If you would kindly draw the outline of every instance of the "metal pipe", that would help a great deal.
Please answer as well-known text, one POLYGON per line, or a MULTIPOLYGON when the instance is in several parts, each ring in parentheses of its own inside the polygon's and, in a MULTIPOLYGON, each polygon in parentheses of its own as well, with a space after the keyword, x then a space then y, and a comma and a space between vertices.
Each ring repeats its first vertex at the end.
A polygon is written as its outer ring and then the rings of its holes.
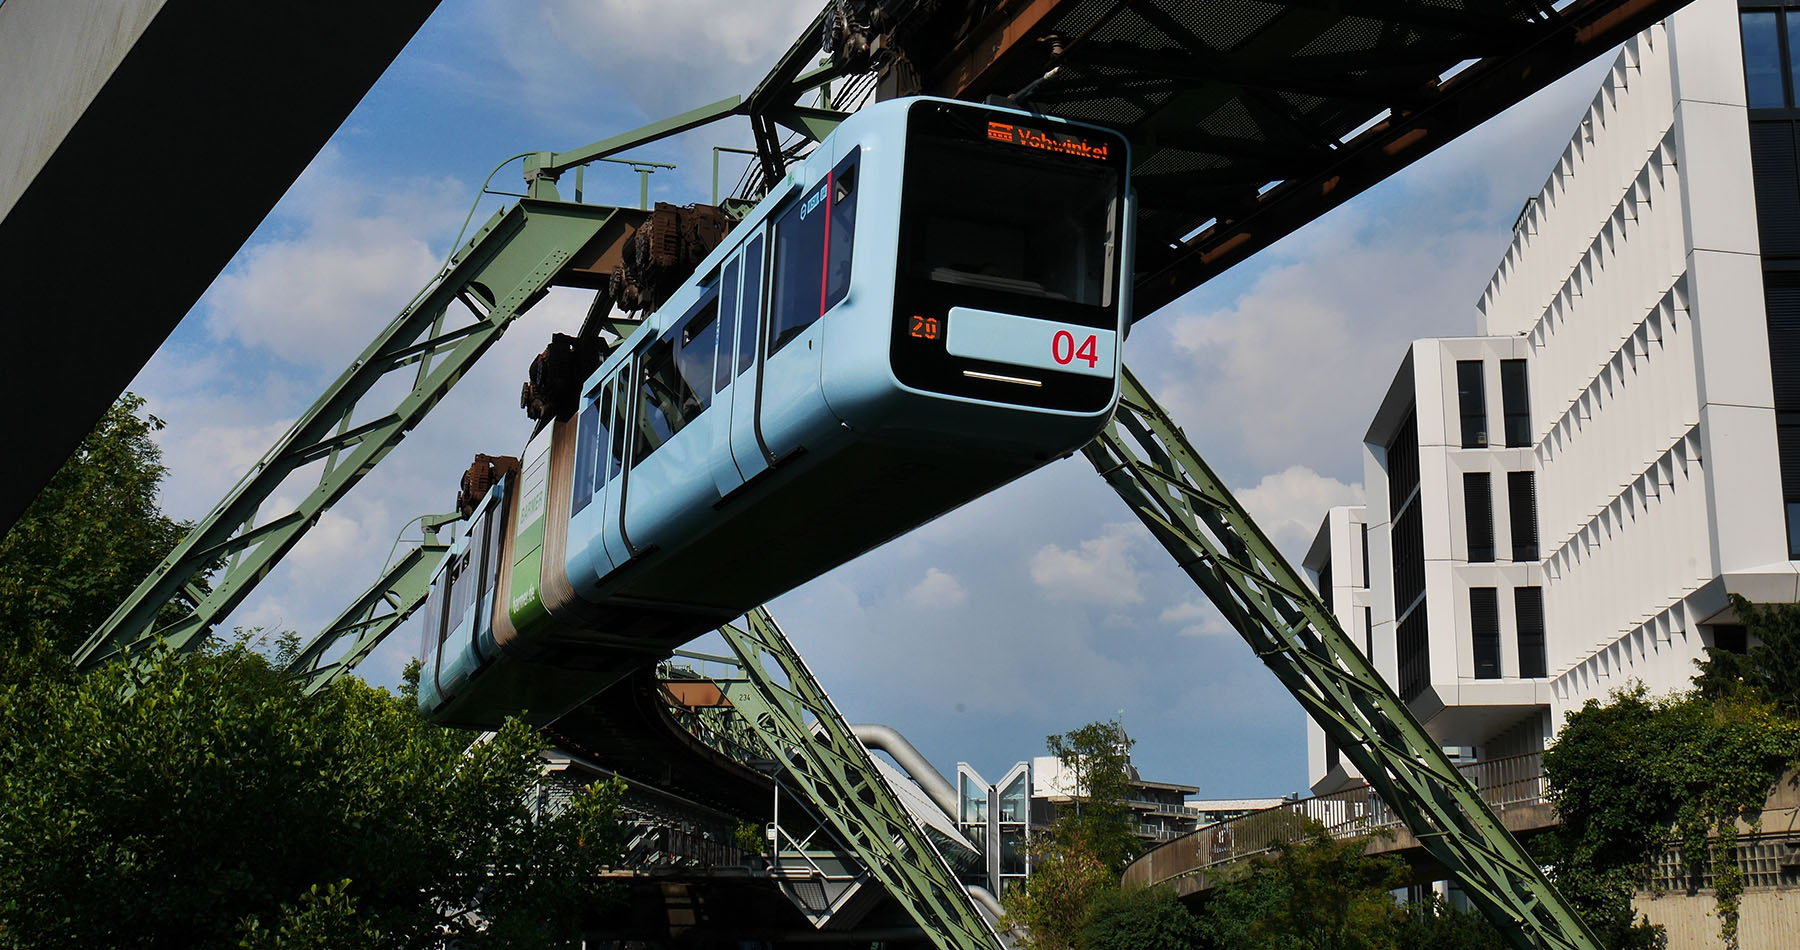
POLYGON ((895 761, 953 821, 957 816, 957 802, 955 789, 904 736, 891 727, 881 724, 848 724, 852 734, 866 747, 887 752, 895 761))

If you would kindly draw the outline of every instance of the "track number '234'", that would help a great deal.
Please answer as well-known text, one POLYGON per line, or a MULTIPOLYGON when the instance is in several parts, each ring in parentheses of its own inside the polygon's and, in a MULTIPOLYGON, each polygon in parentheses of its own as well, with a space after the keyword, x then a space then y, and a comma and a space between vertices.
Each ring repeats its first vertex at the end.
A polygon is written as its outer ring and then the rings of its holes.
POLYGON ((1097 335, 1090 334, 1078 344, 1075 335, 1067 330, 1057 330, 1052 339, 1051 352, 1053 360, 1060 365, 1067 365, 1077 360, 1083 361, 1091 368, 1097 367, 1097 335))

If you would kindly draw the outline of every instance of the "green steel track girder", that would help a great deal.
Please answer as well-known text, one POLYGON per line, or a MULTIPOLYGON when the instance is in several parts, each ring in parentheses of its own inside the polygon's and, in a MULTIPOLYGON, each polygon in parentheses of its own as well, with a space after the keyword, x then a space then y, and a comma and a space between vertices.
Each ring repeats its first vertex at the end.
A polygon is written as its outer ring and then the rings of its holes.
POLYGON ((727 625, 719 629, 738 656, 747 679, 721 682, 725 695, 774 758, 786 768, 789 781, 941 950, 999 950, 1002 942, 976 908, 967 891, 874 766, 866 748, 852 734, 846 721, 764 607, 747 614, 745 627, 727 625))
POLYGON ((1314 719, 1333 738, 1382 798, 1402 815, 1424 848, 1438 859, 1515 947, 1599 950, 1600 943, 1467 782, 1321 602, 1189 444, 1185 436, 1128 369, 1124 372, 1122 400, 1106 430, 1082 451, 1314 719))
POLYGON ((385 328, 268 453, 176 547, 74 655, 84 670, 147 638, 161 638, 178 650, 196 649, 333 503, 344 495, 415 427, 516 317, 538 301, 569 260, 593 238, 615 211, 611 207, 525 200, 494 216, 452 259, 446 272, 385 328), (321 466, 316 486, 288 510, 258 515, 286 479, 313 465, 321 466), (379 383, 402 374, 413 377, 396 402, 369 411, 362 404, 379 383), (182 590, 196 595, 197 605, 179 619, 157 629, 157 614, 182 590), (200 584, 222 561, 225 566, 209 592, 200 584))
POLYGON ((288 676, 302 680, 303 691, 309 695, 325 687, 366 658, 393 630, 406 621, 428 596, 431 580, 450 545, 449 540, 440 538, 438 530, 461 519, 458 512, 422 518, 423 538, 418 545, 410 548, 384 571, 383 575, 320 633, 304 645, 285 668, 288 676), (334 646, 347 639, 351 643, 332 660, 326 660, 334 646))

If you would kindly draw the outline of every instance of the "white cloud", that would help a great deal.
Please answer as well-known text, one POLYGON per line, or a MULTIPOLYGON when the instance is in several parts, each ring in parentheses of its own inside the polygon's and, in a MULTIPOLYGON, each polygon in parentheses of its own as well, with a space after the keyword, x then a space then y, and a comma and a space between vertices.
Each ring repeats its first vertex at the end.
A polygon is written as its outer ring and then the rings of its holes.
POLYGON ((1208 602, 1193 600, 1184 600, 1166 607, 1157 618, 1164 624, 1178 625, 1180 633, 1185 636, 1215 636, 1235 633, 1216 608, 1208 602))
POLYGON ((1030 578, 1054 600, 1102 605, 1120 605, 1140 603, 1143 599, 1133 550, 1143 535, 1143 529, 1137 524, 1108 524, 1102 536, 1083 540, 1077 550, 1066 549, 1054 543, 1044 545, 1030 558, 1030 578))
POLYGON ((819 4, 732 2, 728 0, 543 0, 524 13, 516 0, 488 0, 478 16, 504 67, 513 73, 515 102, 561 111, 585 103, 591 116, 595 89, 603 89, 653 120, 732 95, 748 93, 819 11, 819 4))
POLYGON ((281 207, 294 217, 288 233, 248 246, 210 288, 202 304, 213 337, 262 349, 288 363, 335 367, 348 361, 435 273, 443 256, 427 243, 437 233, 455 227, 471 195, 463 184, 445 178, 389 182, 385 188, 345 174, 337 153, 329 149, 308 170, 281 207))
POLYGON ((1236 497, 1264 532, 1289 559, 1297 564, 1314 538, 1327 509, 1342 505, 1358 505, 1363 503, 1364 493, 1361 483, 1346 484, 1300 465, 1293 465, 1282 471, 1265 476, 1255 487, 1236 492, 1236 497))
POLYGON ((962 605, 967 600, 967 590, 956 577, 936 567, 929 567, 920 582, 910 589, 905 596, 906 602, 919 609, 936 610, 951 609, 962 605))

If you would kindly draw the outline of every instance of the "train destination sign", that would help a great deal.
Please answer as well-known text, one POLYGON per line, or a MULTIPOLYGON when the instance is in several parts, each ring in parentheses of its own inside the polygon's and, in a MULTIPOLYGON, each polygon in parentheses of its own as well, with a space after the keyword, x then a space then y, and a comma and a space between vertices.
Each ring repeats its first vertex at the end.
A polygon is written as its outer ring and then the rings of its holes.
POLYGON ((1102 141, 1093 141, 1076 134, 1049 131, 990 120, 987 125, 988 139, 1056 154, 1101 161, 1107 160, 1109 153, 1109 143, 1102 141))

